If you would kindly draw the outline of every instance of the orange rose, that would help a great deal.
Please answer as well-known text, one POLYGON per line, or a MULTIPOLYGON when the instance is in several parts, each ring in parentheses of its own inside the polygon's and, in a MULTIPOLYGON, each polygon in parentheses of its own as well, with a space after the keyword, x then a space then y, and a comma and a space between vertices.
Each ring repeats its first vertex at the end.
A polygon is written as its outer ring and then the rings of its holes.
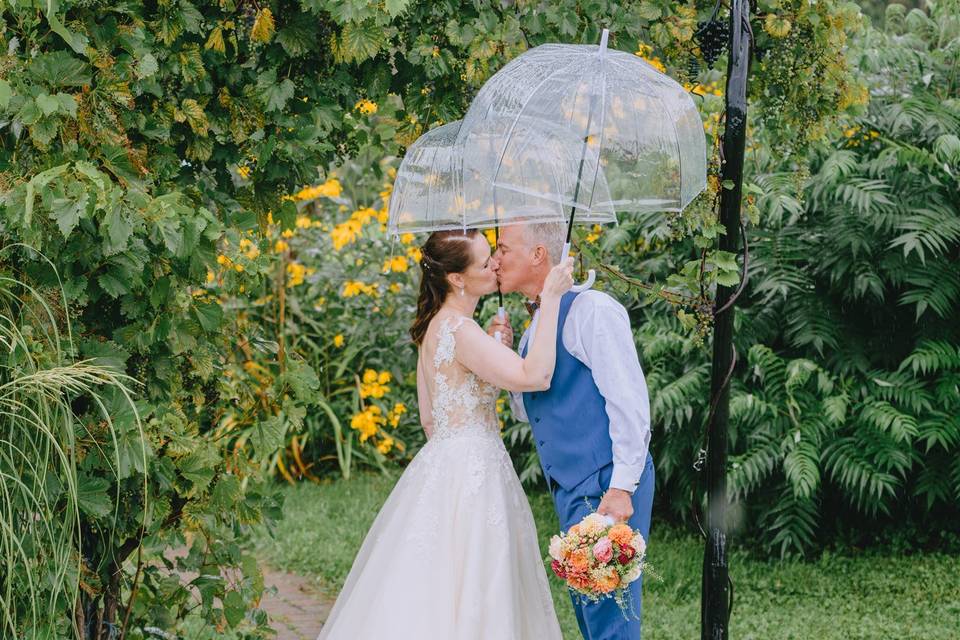
POLYGON ((567 576, 567 583, 571 588, 582 591, 588 590, 591 586, 591 581, 589 575, 585 573, 569 573, 567 576))
POLYGON ((589 570, 590 566, 590 554, 588 549, 578 548, 571 552, 568 561, 570 567, 573 572, 585 572, 589 570))
POLYGON ((613 526, 607 534, 611 541, 621 546, 626 546, 630 545, 634 534, 630 527, 625 524, 621 523, 613 526))
POLYGON ((620 585, 620 575, 612 568, 610 568, 600 577, 596 580, 596 590, 602 593, 610 593, 620 585))

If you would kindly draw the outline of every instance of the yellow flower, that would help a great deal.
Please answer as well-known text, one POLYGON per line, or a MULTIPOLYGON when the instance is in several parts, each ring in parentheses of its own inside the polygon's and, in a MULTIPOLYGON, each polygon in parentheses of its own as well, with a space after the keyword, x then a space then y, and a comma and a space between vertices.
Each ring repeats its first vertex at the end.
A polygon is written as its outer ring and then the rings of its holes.
POLYGON ((645 43, 639 43, 638 49, 634 54, 640 57, 644 58, 649 55, 652 51, 652 46, 645 43))
POLYGON ((344 344, 345 340, 343 334, 338 334, 333 338, 333 343, 336 348, 341 348, 344 344))
POLYGON ((240 249, 249 260, 254 260, 260 255, 260 251, 257 245, 253 242, 246 238, 242 238, 240 241, 240 249))
POLYGON ((282 232, 282 237, 289 239, 295 235, 295 232, 291 229, 287 229, 282 232))
POLYGON ((235 271, 239 273, 244 271, 244 267, 243 266, 239 264, 235 264, 234 267, 235 271))
POLYGON ((287 265, 287 273, 289 277, 287 283, 291 287, 297 286, 303 283, 307 269, 301 264, 297 262, 292 262, 287 265))
POLYGON ((398 293, 402 290, 402 286, 398 283, 392 283, 389 287, 389 291, 392 293, 398 293))
POLYGON ((591 233, 587 235, 586 240, 587 243, 594 243, 600 236, 603 228, 599 225, 593 225, 591 233))
POLYGON ((274 249, 276 253, 282 253, 286 251, 289 247, 288 243, 283 240, 278 240, 275 244, 274 249))
POLYGON ((649 64, 662 73, 666 73, 666 67, 658 57, 648 59, 644 58, 649 64))
POLYGON ((354 243, 361 234, 361 224, 356 219, 352 218, 342 223, 337 225, 330 233, 333 246, 336 251, 338 251, 348 244, 354 243))
POLYGON ((490 245, 495 248, 497 243, 496 232, 492 229, 487 229, 483 232, 490 245))
POLYGON ((363 207, 353 212, 351 217, 357 220, 362 224, 367 224, 372 219, 377 216, 377 211, 370 207, 363 207))
POLYGON ((394 440, 387 435, 377 446, 377 450, 382 454, 387 454, 393 448, 394 440))
POLYGON ((245 165, 237 167, 237 172, 244 180, 248 179, 251 171, 250 167, 245 165))
POLYGON ((352 416, 350 425, 352 429, 357 430, 360 434, 360 441, 364 442, 371 437, 377 434, 380 425, 386 424, 386 420, 382 415, 381 409, 375 405, 371 405, 361 412, 352 416))
POLYGON ((408 259, 403 256, 395 256, 384 261, 383 270, 384 273, 397 272, 406 272, 409 267, 408 259))
POLYGON ((210 283, 214 282, 215 278, 215 274, 212 270, 208 269, 206 277, 206 283, 210 283))
POLYGON ((295 194, 294 198, 297 200, 306 201, 315 199, 319 197, 323 197, 336 198, 340 196, 342 192, 342 186, 335 177, 331 177, 327 181, 320 185, 305 188, 295 194))
POLYGON ((361 99, 356 103, 354 108, 362 114, 365 115, 371 115, 377 112, 378 107, 376 103, 371 101, 367 99, 361 99))
POLYGON ((362 385, 360 392, 361 398, 373 397, 378 399, 384 397, 390 390, 389 386, 381 385, 375 382, 374 383, 362 385))
POLYGON ((394 429, 399 425, 402 415, 408 411, 404 403, 399 403, 398 401, 388 415, 388 422, 394 429))
POLYGON ((405 233, 400 236, 400 242, 405 245, 410 244, 414 239, 414 235, 411 233, 405 233))
POLYGON ((363 293, 365 285, 361 282, 355 281, 347 281, 344 285, 342 292, 342 297, 347 298, 357 296, 363 293))
POLYGON ((217 256, 217 260, 218 264, 222 265, 226 265, 229 261, 229 260, 225 255, 221 254, 217 256))
POLYGON ((345 282, 341 293, 342 297, 347 298, 356 296, 363 294, 373 297, 379 297, 379 283, 374 283, 369 285, 359 281, 348 281, 345 282))
POLYGON ((416 247, 411 247, 407 249, 407 255, 413 262, 418 263, 422 260, 422 253, 420 249, 416 247))
POLYGON ((391 380, 391 375, 385 371, 379 373, 372 369, 366 369, 363 374, 360 392, 361 398, 373 397, 374 398, 382 398, 390 391, 390 387, 385 385, 391 380))

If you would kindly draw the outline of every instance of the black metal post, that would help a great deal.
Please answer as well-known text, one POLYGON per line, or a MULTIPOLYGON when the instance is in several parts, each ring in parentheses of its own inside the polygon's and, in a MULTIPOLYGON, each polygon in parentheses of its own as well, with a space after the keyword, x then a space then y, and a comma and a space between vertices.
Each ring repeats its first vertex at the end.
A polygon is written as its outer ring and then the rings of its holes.
MULTIPOLYGON (((707 512, 705 517, 707 538, 704 555, 701 609, 701 640, 728 640, 730 596, 726 530, 727 498, 726 476, 729 410, 729 376, 734 357, 732 341, 734 308, 729 302, 735 291, 733 287, 718 286, 716 308, 721 310, 715 317, 711 379, 711 413, 708 425, 706 466, 707 512)), ((749 22, 749 0, 732 0, 728 48, 729 58, 725 97, 726 115, 722 145, 723 159, 720 178, 724 184, 720 201, 720 221, 726 232, 719 240, 719 249, 736 253, 740 245, 740 211, 747 117, 746 95, 752 40, 749 22)))

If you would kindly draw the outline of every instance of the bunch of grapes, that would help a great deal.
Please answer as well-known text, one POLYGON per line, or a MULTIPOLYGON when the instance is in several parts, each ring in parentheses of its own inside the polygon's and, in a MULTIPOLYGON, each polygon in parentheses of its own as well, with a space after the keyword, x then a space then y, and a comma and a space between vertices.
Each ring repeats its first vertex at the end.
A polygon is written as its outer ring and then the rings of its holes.
POLYGON ((729 35, 729 26, 728 22, 715 18, 708 22, 699 22, 695 37, 700 49, 702 54, 708 66, 712 67, 715 62, 726 47, 728 43, 729 35))

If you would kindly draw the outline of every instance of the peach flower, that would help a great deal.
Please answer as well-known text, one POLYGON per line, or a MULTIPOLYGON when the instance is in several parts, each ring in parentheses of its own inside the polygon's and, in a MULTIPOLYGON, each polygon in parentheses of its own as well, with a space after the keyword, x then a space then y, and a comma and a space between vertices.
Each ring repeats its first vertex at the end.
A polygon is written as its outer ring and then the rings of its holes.
POLYGON ((603 593, 609 593, 616 589, 620 584, 620 577, 614 568, 610 567, 599 576, 596 581, 597 590, 603 593))
POLYGON ((634 533, 628 525, 620 523, 613 526, 607 534, 611 541, 621 546, 626 546, 631 544, 634 533))
POLYGON ((584 572, 590 569, 590 561, 589 550, 582 548, 578 548, 571 552, 568 561, 570 567, 573 572, 584 572))

